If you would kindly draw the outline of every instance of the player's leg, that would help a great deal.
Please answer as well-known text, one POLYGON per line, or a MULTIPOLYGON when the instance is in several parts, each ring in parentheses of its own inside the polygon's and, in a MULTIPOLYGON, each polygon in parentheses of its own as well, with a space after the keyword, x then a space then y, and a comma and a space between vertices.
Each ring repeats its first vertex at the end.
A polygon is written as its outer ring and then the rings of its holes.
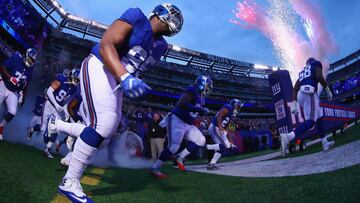
POLYGON ((33 134, 33 133, 38 132, 40 132, 41 128, 41 117, 34 114, 33 115, 31 119, 28 127, 27 138, 29 140, 30 140, 33 134))
POLYGON ((189 125, 187 125, 180 119, 175 115, 171 114, 170 113, 167 117, 167 132, 168 146, 161 152, 159 157, 156 161, 152 167, 150 171, 151 174, 158 178, 166 178, 166 176, 160 172, 160 169, 166 161, 170 159, 170 157, 176 153, 180 147, 180 145, 184 136, 185 132, 186 132, 189 125))
POLYGON ((207 144, 207 149, 210 150, 214 150, 215 152, 213 156, 213 157, 208 165, 207 169, 210 170, 218 169, 217 168, 216 164, 220 157, 221 157, 224 150, 230 148, 230 143, 227 138, 226 135, 227 134, 220 135, 218 132, 217 127, 212 124, 209 127, 209 133, 213 140, 216 144, 208 145, 207 144))
POLYGON ((329 149, 334 146, 335 142, 336 141, 330 141, 330 142, 327 140, 324 128, 324 125, 322 117, 322 112, 319 106, 319 100, 317 96, 315 99, 315 109, 317 109, 317 114, 315 118, 316 120, 317 131, 321 139, 322 143, 323 151, 327 151, 329 149))
POLYGON ((188 141, 186 148, 178 154, 176 161, 177 164, 180 170, 186 170, 183 162, 185 159, 189 154, 194 152, 200 148, 198 147, 202 147, 204 146, 206 141, 204 136, 203 135, 197 127, 193 125, 191 125, 185 133, 185 139, 189 140, 188 141))
MULTIPOLYGON (((7 91, 8 91, 5 86, 2 80, 0 80, 0 107, 4 101, 5 100, 7 91)), ((0 122, 0 141, 3 140, 3 127, 0 122)))
POLYGON ((0 135, 2 135, 4 126, 12 120, 15 116, 17 112, 18 104, 18 97, 17 93, 16 93, 9 91, 6 88, 5 100, 8 111, 5 114, 3 119, 0 123, 0 135))
POLYGON ((80 200, 87 201, 89 199, 82 190, 80 183, 80 179, 84 171, 97 151, 97 150, 105 138, 110 138, 115 131, 119 123, 121 114, 122 94, 121 90, 113 92, 117 84, 116 81, 99 60, 92 55, 85 59, 82 65, 80 76, 81 92, 84 103, 86 107, 86 115, 88 115, 89 126, 84 127, 75 143, 70 164, 61 184, 58 187, 58 192, 71 200, 80 200))
POLYGON ((53 107, 49 101, 46 101, 44 105, 43 115, 42 115, 41 119, 42 123, 41 126, 41 130, 43 133, 43 140, 46 145, 44 149, 44 155, 52 159, 53 157, 50 151, 53 144, 56 139, 57 135, 57 133, 49 131, 48 127, 47 126, 48 121, 51 119, 51 115, 58 116, 58 114, 54 107, 53 107))

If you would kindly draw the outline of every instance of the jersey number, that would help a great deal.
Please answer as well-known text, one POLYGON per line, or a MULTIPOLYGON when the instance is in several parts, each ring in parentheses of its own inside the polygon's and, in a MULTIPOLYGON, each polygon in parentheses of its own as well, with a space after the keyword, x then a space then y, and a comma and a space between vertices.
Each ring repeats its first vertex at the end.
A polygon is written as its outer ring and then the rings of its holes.
POLYGON ((311 76, 311 66, 309 65, 307 65, 304 70, 300 73, 299 77, 299 81, 303 81, 302 80, 311 76))
POLYGON ((21 74, 19 71, 17 71, 15 72, 15 76, 17 80, 17 81, 26 80, 26 75, 21 74))
POLYGON ((67 96, 67 92, 63 90, 60 90, 60 91, 56 97, 55 97, 58 102, 62 102, 65 97, 67 96))

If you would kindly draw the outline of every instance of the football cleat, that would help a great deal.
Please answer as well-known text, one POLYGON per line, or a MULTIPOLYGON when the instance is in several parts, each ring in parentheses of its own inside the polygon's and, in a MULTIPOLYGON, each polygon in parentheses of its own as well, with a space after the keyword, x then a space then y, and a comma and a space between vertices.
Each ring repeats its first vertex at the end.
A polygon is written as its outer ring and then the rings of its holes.
POLYGON ((215 164, 211 163, 209 165, 208 163, 207 170, 215 170, 219 169, 215 164))
POLYGON ((159 169, 155 168, 151 168, 153 169, 150 169, 149 173, 155 177, 159 179, 166 179, 167 177, 166 175, 162 173, 159 169))
POLYGON ((323 151, 326 151, 333 147, 335 143, 335 141, 331 141, 329 142, 324 142, 322 143, 323 149, 323 151))
POLYGON ((34 132, 34 129, 32 128, 31 127, 28 131, 27 135, 26 135, 28 140, 30 140, 34 132))
POLYGON ((183 157, 182 159, 179 155, 176 160, 176 163, 179 169, 179 170, 184 171, 186 170, 185 166, 183 162, 183 157))
POLYGON ((61 184, 57 187, 58 189, 58 193, 63 196, 69 199, 71 202, 89 203, 94 202, 88 197, 87 197, 85 193, 84 193, 80 183, 79 180, 75 179, 68 179, 64 178, 61 184))
POLYGON ((0 141, 4 140, 3 139, 3 127, 0 127, 0 141))
POLYGON ((44 151, 44 155, 48 158, 53 159, 54 158, 51 153, 50 153, 48 149, 45 149, 44 151))

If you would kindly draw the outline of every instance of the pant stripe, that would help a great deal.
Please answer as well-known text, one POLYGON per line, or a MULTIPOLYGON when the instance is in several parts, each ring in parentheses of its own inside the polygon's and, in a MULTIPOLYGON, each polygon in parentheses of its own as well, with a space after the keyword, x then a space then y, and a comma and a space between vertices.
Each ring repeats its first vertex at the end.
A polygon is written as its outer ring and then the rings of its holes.
POLYGON ((91 57, 92 57, 91 55, 85 59, 83 63, 83 75, 84 89, 85 95, 90 117, 90 126, 96 130, 97 118, 93 102, 91 92, 91 88, 89 79, 88 67, 88 63, 91 57))
POLYGON ((310 112, 310 120, 313 120, 314 122, 315 118, 315 103, 314 94, 311 94, 310 97, 310 109, 311 107, 310 112))
POLYGON ((171 114, 168 115, 167 128, 167 132, 168 144, 168 148, 170 148, 172 141, 172 121, 173 115, 171 114))

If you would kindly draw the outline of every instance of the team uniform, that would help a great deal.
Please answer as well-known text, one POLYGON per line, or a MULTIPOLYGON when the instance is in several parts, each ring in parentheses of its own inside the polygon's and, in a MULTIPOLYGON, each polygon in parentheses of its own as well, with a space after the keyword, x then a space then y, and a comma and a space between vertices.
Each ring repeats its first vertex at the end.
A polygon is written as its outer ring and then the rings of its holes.
MULTIPOLYGON (((315 126, 316 124, 320 137, 322 138, 323 150, 325 151, 335 144, 332 142, 328 142, 324 134, 322 120, 321 121, 322 113, 319 107, 319 97, 317 93, 318 83, 320 82, 316 75, 316 68, 319 67, 322 69, 322 63, 312 58, 309 58, 303 71, 300 72, 298 82, 300 88, 297 94, 297 99, 299 106, 303 109, 305 121, 298 126, 295 130, 289 133, 285 134, 281 134, 282 146, 282 153, 285 157, 287 144, 296 137, 299 136, 315 126)), ((292 104, 292 113, 297 112, 297 106, 296 102, 292 104)), ((332 93, 330 91, 328 87, 325 89, 328 95, 331 95, 330 98, 332 98, 332 93)))
MULTIPOLYGON (((103 141, 110 138, 115 132, 120 122, 123 92, 126 96, 133 97, 137 97, 143 94, 149 87, 141 80, 137 78, 140 73, 156 63, 167 49, 167 43, 163 37, 154 38, 154 34, 149 19, 137 8, 129 8, 118 20, 125 22, 131 26, 132 30, 128 37, 126 42, 117 47, 117 51, 120 57, 119 60, 128 73, 121 76, 121 84, 118 86, 118 79, 113 76, 105 65, 103 59, 100 54, 100 44, 95 45, 89 57, 84 60, 82 64, 80 76, 81 95, 83 100, 83 105, 85 117, 84 120, 85 125, 76 123, 69 124, 53 118, 49 120, 48 128, 53 131, 62 132, 78 138, 75 144, 68 170, 62 182, 58 187, 58 192, 73 201, 91 201, 82 191, 79 181, 83 172, 90 161, 103 141)), ((162 14, 153 13, 160 18, 167 16, 173 17, 176 14, 182 18, 180 11, 170 4, 166 4, 165 7, 161 4, 162 14), (171 13, 169 8, 173 9, 171 13)), ((181 30, 182 20, 179 26, 177 32, 181 30)), ((163 18, 164 22, 172 18, 163 18)))
POLYGON ((50 115, 54 115, 62 119, 65 119, 64 107, 70 97, 75 93, 77 89, 77 85, 71 82, 69 77, 68 77, 63 74, 58 74, 54 80, 60 82, 60 86, 55 90, 49 87, 47 93, 47 99, 45 103, 43 112, 41 120, 42 120, 41 131, 43 132, 43 136, 44 142, 46 146, 44 151, 46 156, 53 158, 49 151, 53 143, 56 139, 57 135, 56 133, 48 133, 47 128, 47 121, 50 115), (59 109, 60 106, 60 111, 59 109))
POLYGON ((195 120, 199 114, 204 114, 208 113, 208 109, 204 108, 205 103, 204 98, 202 94, 203 89, 208 85, 202 84, 203 88, 199 88, 199 85, 196 85, 198 80, 202 80, 204 83, 209 82, 209 88, 212 89, 212 82, 210 78, 203 76, 199 76, 195 83, 195 85, 191 85, 187 87, 184 93, 180 98, 175 108, 161 121, 161 125, 166 125, 167 131, 168 146, 161 152, 160 156, 153 166, 150 172, 153 175, 158 178, 165 178, 166 176, 160 172, 161 166, 173 155, 177 152, 184 137, 188 142, 188 146, 181 152, 177 156, 176 162, 180 170, 186 170, 183 164, 183 160, 192 152, 201 147, 205 145, 205 138, 201 132, 194 124, 195 120), (187 95, 191 95, 191 101, 188 101, 188 103, 182 103, 181 99, 187 95))
POLYGON ((220 110, 217 113, 212 119, 208 129, 208 131, 211 137, 215 144, 209 144, 206 146, 208 151, 209 150, 214 150, 215 152, 213 157, 207 167, 208 170, 213 170, 218 168, 215 164, 221 156, 224 150, 228 149, 232 147, 233 148, 237 147, 228 141, 226 129, 230 120, 231 120, 238 111, 242 107, 242 103, 240 100, 236 99, 232 99, 229 103, 222 106, 220 110), (221 127, 220 125, 219 127, 218 119, 220 122, 221 127), (222 113, 225 112, 227 113, 222 113))
POLYGON ((33 112, 33 115, 31 119, 29 124, 27 138, 30 140, 34 132, 39 132, 41 127, 41 119, 43 112, 44 107, 46 100, 45 96, 44 95, 40 95, 36 97, 35 106, 32 112, 33 112))
POLYGON ((0 81, 0 104, 6 101, 8 112, 5 114, 3 119, 0 124, 0 140, 2 140, 3 128, 7 123, 11 121, 16 114, 18 109, 18 105, 22 105, 24 98, 24 91, 28 84, 31 79, 33 70, 33 65, 36 60, 36 51, 32 49, 28 49, 26 55, 25 59, 17 52, 13 54, 10 58, 5 61, 2 65, 10 75, 8 79, 4 72, 2 73, 0 81), (29 57, 33 61, 32 65, 27 62, 29 57))

